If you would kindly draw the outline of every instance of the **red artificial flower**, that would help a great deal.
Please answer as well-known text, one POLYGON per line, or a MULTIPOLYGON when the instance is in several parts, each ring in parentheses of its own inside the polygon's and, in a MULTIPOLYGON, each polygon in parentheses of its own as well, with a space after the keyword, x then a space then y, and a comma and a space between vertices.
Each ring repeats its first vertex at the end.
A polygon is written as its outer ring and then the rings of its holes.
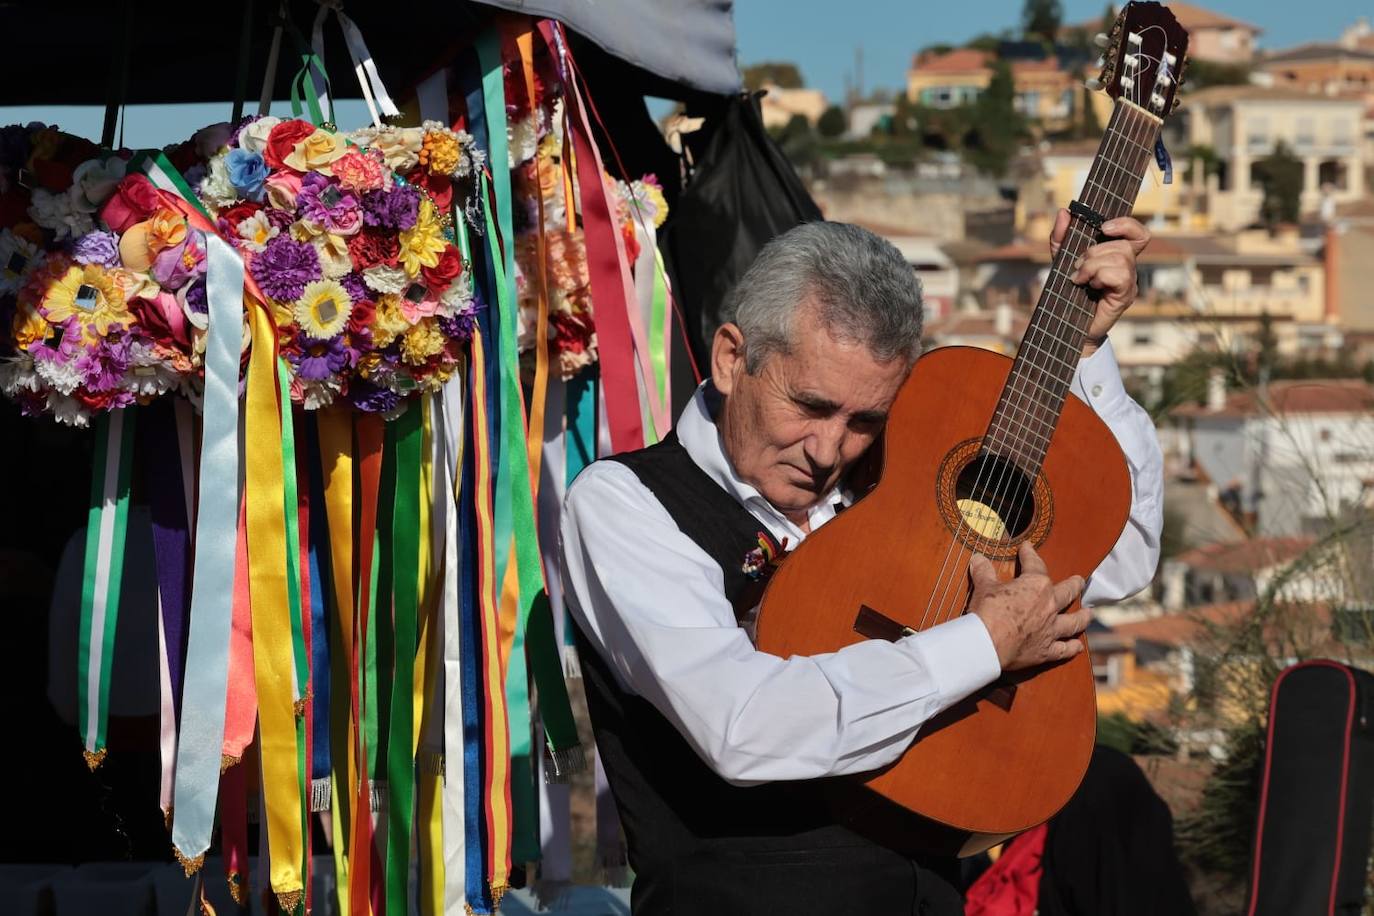
POLYGON ((220 226, 225 228, 227 235, 236 236, 239 224, 264 209, 262 204, 249 201, 243 201, 235 204, 220 214, 219 219, 220 226))
POLYGON ((307 122, 299 119, 292 119, 276 124, 269 133, 266 146, 263 153, 266 163, 273 168, 286 168, 285 159, 299 142, 315 132, 316 128, 307 122))
POLYGON ((375 315, 375 303, 370 300, 363 300, 354 303, 347 327, 348 333, 355 339, 364 339, 369 347, 371 343, 371 328, 375 315))
POLYGON ((119 184, 115 192, 104 205, 101 211, 101 218, 112 231, 122 234, 135 224, 150 218, 162 205, 157 189, 147 177, 141 174, 133 174, 125 177, 119 184))
POLYGON ((405 176, 406 180, 427 192, 440 212, 447 212, 451 206, 453 193, 451 177, 444 175, 433 175, 429 173, 422 167, 418 167, 405 176))
POLYGON ((200 159, 194 142, 184 142, 166 151, 169 162, 179 171, 184 173, 199 163, 200 159))
POLYGON ((637 260, 642 249, 637 237, 633 222, 626 222, 622 224, 622 235, 624 239, 627 259, 630 264, 634 264, 637 260))
POLYGON ((172 294, 164 292, 150 298, 139 297, 130 299, 127 304, 128 309, 146 331, 157 340, 172 343, 189 350, 191 343, 191 330, 179 303, 172 294))
POLYGON ((377 265, 397 266, 400 248, 399 241, 395 234, 375 228, 365 228, 356 234, 348 238, 347 244, 350 256, 356 269, 360 272, 377 265))
POLYGON ((432 267, 422 267, 421 273, 431 291, 438 295, 448 288, 451 284, 462 272, 464 265, 461 255, 456 247, 448 244, 440 255, 437 264, 432 267))
POLYGON ((77 166, 99 155, 99 148, 93 143, 83 138, 54 131, 57 136, 57 140, 49 155, 34 159, 30 164, 30 168, 39 184, 49 191, 56 192, 65 191, 72 183, 73 173, 77 166))

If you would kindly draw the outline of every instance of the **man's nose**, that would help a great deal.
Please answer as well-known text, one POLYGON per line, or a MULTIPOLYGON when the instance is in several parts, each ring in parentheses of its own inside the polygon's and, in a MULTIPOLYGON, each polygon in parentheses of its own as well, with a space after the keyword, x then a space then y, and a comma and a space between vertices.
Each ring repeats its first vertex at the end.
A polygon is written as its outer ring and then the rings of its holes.
POLYGON ((806 454, 813 470, 827 472, 835 467, 839 462, 848 430, 845 423, 832 421, 819 425, 808 438, 806 446, 806 454))

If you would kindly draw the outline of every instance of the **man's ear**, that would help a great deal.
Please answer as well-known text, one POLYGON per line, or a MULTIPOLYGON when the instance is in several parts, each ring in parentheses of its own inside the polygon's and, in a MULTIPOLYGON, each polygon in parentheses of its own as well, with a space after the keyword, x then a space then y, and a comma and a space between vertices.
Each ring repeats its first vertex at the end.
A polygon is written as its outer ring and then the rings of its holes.
POLYGON ((717 329, 713 338, 711 354, 712 379, 715 387, 721 395, 728 396, 736 385, 738 378, 745 373, 745 341, 741 330, 735 323, 725 323, 717 329))

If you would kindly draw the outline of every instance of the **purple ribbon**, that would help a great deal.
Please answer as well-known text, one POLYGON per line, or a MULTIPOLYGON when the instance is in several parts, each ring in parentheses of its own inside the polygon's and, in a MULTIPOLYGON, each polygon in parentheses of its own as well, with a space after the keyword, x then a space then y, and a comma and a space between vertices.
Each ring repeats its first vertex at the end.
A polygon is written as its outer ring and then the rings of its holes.
POLYGON ((143 412, 138 432, 142 439, 140 446, 143 474, 143 488, 149 507, 172 694, 179 722, 188 630, 190 580, 188 524, 175 412, 170 398, 161 398, 143 412))

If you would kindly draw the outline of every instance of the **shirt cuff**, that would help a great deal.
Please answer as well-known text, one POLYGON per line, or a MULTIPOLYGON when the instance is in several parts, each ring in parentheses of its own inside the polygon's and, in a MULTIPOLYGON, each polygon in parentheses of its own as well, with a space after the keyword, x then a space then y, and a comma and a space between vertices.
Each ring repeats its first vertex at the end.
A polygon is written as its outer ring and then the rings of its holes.
POLYGON ((977 615, 965 614, 901 641, 920 656, 931 676, 939 695, 941 709, 947 708, 997 679, 1002 671, 995 647, 985 626, 977 615))
POLYGON ((1072 387, 1076 395, 1100 415, 1111 412, 1130 400, 1122 381, 1121 372, 1109 339, 1091 355, 1079 361, 1072 387))

